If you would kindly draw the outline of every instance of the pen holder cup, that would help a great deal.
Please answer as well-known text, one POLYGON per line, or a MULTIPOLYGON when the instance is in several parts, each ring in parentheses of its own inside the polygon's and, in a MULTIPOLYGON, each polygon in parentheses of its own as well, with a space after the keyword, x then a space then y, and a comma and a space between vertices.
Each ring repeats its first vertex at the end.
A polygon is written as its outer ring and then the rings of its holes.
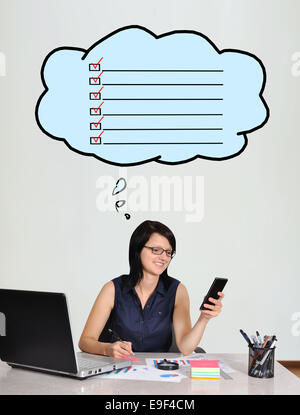
POLYGON ((248 374, 249 376, 259 378, 270 378, 274 377, 274 369, 275 347, 271 348, 264 348, 254 347, 249 346, 248 374))

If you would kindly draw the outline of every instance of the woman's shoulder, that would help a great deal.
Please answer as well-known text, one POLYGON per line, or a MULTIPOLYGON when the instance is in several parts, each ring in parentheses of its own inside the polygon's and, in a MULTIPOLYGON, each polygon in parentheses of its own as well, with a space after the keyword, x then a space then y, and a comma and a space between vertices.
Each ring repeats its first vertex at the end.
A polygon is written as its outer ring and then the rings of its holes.
POLYGON ((102 290, 114 292, 117 286, 118 288, 124 281, 127 276, 126 275, 122 275, 117 277, 116 277, 111 280, 107 282, 103 285, 102 290))
POLYGON ((177 279, 168 275, 165 278, 164 276, 164 280, 167 287, 173 286, 176 287, 180 285, 181 284, 180 280, 177 279))
POLYGON ((180 282, 180 280, 177 280, 179 279, 173 277, 169 275, 167 275, 167 279, 169 279, 171 281, 175 281, 180 282))
POLYGON ((122 291, 125 285, 126 286, 128 278, 128 275, 124 275, 126 274, 119 276, 114 278, 106 283, 105 286, 106 286, 108 290, 113 290, 117 293, 122 292, 122 291))
POLYGON ((188 301, 189 299, 188 291, 185 285, 180 282, 177 287, 175 302, 175 305, 179 303, 188 301))
POLYGON ((101 290, 98 296, 98 299, 106 302, 109 303, 110 307, 113 308, 116 300, 119 298, 120 294, 120 288, 123 281, 124 274, 120 276, 115 278, 114 278, 103 285, 101 290))
POLYGON ((179 292, 183 293, 187 292, 187 289, 185 285, 179 281, 179 283, 177 287, 177 292, 179 292))
POLYGON ((124 282, 126 282, 129 276, 124 274, 122 275, 121 275, 112 279, 110 282, 111 282, 115 285, 121 286, 120 285, 124 284, 124 282))
POLYGON ((103 285, 103 286, 101 290, 101 293, 105 295, 114 295, 115 289, 115 287, 113 282, 112 280, 107 282, 103 285))
POLYGON ((99 303, 102 307, 103 305, 109 307, 107 308, 112 309, 114 305, 115 289, 114 285, 112 281, 107 281, 102 287, 95 301, 95 306, 99 305, 99 303))

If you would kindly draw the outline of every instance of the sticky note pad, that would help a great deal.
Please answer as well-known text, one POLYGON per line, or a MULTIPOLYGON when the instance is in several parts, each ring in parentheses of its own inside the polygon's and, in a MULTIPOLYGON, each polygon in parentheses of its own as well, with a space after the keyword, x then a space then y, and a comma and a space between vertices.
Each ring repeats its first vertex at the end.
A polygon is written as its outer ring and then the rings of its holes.
POLYGON ((219 364, 217 360, 190 360, 191 372, 191 378, 194 379, 213 379, 215 380, 220 379, 220 368, 219 364))
POLYGON ((126 356, 128 357, 124 357, 123 359, 128 360, 135 362, 140 361, 140 359, 132 356, 126 356))

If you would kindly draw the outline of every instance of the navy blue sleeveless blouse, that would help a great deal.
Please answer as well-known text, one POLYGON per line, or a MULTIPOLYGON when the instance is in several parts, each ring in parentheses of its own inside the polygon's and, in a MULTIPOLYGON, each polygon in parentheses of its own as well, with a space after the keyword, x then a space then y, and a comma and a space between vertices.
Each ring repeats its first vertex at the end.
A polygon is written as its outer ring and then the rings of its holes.
POLYGON ((132 348, 133 352, 168 352, 172 342, 172 334, 173 314, 176 292, 180 281, 171 277, 161 277, 154 292, 148 300, 143 309, 139 298, 134 288, 131 288, 125 285, 125 274, 112 280, 115 288, 115 296, 114 307, 106 324, 99 338, 100 342, 114 342, 118 340, 107 331, 110 328, 119 335, 122 340, 128 341, 132 342, 132 348))

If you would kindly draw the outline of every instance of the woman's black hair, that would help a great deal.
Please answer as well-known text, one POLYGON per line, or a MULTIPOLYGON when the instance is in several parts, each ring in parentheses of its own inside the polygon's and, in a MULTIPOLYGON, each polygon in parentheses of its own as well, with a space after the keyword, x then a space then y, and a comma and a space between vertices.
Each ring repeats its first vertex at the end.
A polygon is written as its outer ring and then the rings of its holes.
MULTIPOLYGON (((129 259, 130 271, 126 283, 133 287, 142 279, 143 275, 143 269, 142 264, 140 258, 140 254, 142 249, 153 233, 157 233, 167 238, 172 248, 172 252, 176 252, 176 240, 174 235, 172 231, 165 225, 157 221, 146 220, 139 225, 132 234, 129 245, 129 259)), ((162 278, 168 277, 167 268, 161 275, 162 278)))

